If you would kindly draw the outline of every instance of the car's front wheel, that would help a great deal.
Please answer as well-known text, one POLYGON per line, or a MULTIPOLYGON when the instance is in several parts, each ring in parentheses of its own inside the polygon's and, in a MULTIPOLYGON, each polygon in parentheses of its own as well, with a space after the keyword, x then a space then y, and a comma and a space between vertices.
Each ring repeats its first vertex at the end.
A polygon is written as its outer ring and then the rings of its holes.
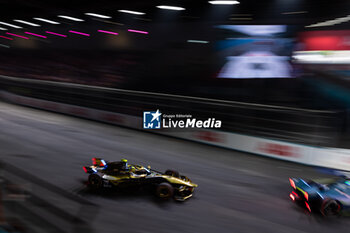
POLYGON ((164 182, 165 183, 161 183, 157 186, 156 193, 157 196, 163 199, 168 199, 172 197, 174 192, 174 189, 171 184, 164 182))

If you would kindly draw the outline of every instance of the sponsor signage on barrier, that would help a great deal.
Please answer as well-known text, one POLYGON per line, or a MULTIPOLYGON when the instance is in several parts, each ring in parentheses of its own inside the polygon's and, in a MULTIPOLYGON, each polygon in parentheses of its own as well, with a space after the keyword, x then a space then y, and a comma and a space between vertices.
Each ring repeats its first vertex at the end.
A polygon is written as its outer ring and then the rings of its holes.
POLYGON ((54 103, 43 103, 42 106, 42 108, 49 110, 53 110, 54 111, 58 109, 58 105, 54 103))
POLYGON ((124 121, 123 117, 112 113, 105 113, 101 115, 102 120, 109 122, 114 123, 122 124, 124 121))
POLYGON ((260 152, 269 154, 273 155, 289 157, 300 157, 299 148, 293 146, 276 143, 264 142, 260 143, 259 142, 257 150, 260 152))
POLYGON ((208 142, 214 142, 223 143, 224 141, 224 135, 220 133, 211 131, 199 131, 194 134, 194 137, 200 140, 208 142))
POLYGON ((85 117, 88 116, 88 111, 86 109, 79 107, 72 107, 68 109, 68 113, 74 115, 81 116, 85 117))

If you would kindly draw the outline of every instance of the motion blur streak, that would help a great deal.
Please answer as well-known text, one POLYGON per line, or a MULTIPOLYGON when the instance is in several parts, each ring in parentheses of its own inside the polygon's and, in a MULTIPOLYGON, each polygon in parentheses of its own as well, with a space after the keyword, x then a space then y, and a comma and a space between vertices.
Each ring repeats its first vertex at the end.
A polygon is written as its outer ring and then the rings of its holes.
POLYGON ((4 36, 0 36, 0 38, 3 38, 9 40, 13 40, 13 38, 6 37, 4 36))
POLYGON ((48 38, 45 36, 41 35, 29 32, 26 32, 24 33, 30 35, 43 38, 48 38))
POLYGON ((118 12, 126 13, 130 14, 141 15, 145 15, 145 13, 141 12, 126 10, 118 10, 118 12))
POLYGON ((107 19, 112 18, 112 17, 104 15, 93 13, 85 13, 85 15, 96 17, 101 18, 107 19))
POLYGON ((70 30, 69 32, 72 33, 81 35, 85 36, 89 36, 91 35, 86 33, 75 31, 70 30))
POLYGON ((67 35, 65 35, 53 32, 49 31, 46 31, 47 34, 50 34, 62 37, 67 37, 67 35))
POLYGON ((0 44, 0 47, 6 48, 10 48, 10 46, 2 44, 0 44))
POLYGON ((15 25, 3 22, 0 22, 0 24, 10 27, 18 29, 21 29, 22 27, 15 25))
POLYGON ((188 43, 201 43, 205 44, 209 43, 209 41, 195 40, 187 40, 188 43))
POLYGON ((7 32, 5 33, 9 35, 10 35, 24 39, 30 39, 27 37, 23 36, 11 33, 7 32))
POLYGON ((42 18, 33 18, 36 20, 44 22, 51 24, 52 24, 56 25, 61 23, 55 21, 42 18))
POLYGON ((143 34, 150 34, 148 32, 144 31, 137 30, 129 29, 127 30, 130 32, 131 32, 143 34))
POLYGON ((28 25, 36 27, 40 27, 42 25, 37 24, 22 20, 15 20, 13 21, 28 25))
POLYGON ((214 1, 209 1, 210 4, 217 5, 233 5, 241 3, 238 1, 232 1, 226 0, 228 1, 222 0, 224 1, 216 0, 214 1))
POLYGON ((118 35, 118 33, 109 31, 102 30, 98 30, 98 32, 110 34, 114 35, 118 35))
POLYGON ((77 18, 69 16, 61 15, 56 16, 58 17, 70 20, 79 22, 83 22, 85 20, 77 18))
POLYGON ((163 5, 159 5, 161 6, 157 6, 157 8, 168 10, 172 10, 179 11, 185 10, 185 8, 176 6, 171 6, 163 5))

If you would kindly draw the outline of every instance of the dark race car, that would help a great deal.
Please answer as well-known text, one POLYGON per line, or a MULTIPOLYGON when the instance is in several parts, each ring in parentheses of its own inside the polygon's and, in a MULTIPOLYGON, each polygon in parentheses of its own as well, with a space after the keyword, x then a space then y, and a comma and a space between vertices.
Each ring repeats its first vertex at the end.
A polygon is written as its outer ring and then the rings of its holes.
POLYGON ((128 164, 126 159, 116 162, 108 162, 99 158, 93 158, 93 166, 83 166, 84 171, 89 174, 88 181, 88 186, 93 190, 99 190, 116 187, 121 188, 133 186, 149 186, 154 189, 157 196, 161 198, 166 199, 173 197, 176 200, 183 201, 193 196, 194 189, 198 185, 193 183, 188 177, 181 175, 176 171, 172 170, 168 170, 164 173, 156 171, 150 168, 150 166, 146 167, 140 165, 128 164))
POLYGON ((314 180, 306 181, 302 179, 292 178, 289 179, 291 185, 293 189, 289 196, 295 202, 306 208, 310 212, 316 212, 320 213, 324 216, 336 216, 348 214, 350 213, 350 179, 346 177, 337 177, 337 178, 318 180, 314 180))

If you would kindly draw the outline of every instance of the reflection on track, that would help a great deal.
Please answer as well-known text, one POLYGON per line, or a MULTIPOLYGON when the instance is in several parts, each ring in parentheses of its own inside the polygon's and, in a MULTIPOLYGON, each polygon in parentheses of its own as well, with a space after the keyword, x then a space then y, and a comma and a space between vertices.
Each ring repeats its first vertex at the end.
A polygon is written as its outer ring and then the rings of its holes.
POLYGON ((317 173, 314 169, 304 166, 199 144, 99 123, 4 103, 0 103, 0 150, 1 158, 66 190, 80 194, 93 203, 98 205, 100 209, 93 223, 96 232, 183 232, 224 232, 265 232, 269 233, 292 232, 347 232, 350 226, 349 219, 344 218, 327 220, 305 214, 300 208, 295 207, 288 197, 290 189, 287 177, 293 176, 314 178, 326 175, 317 173), (126 158, 133 163, 146 165, 150 164, 157 170, 175 169, 188 176, 199 185, 193 198, 183 203, 155 201, 151 195, 121 193, 101 195, 88 193, 84 188, 82 182, 86 177, 82 169, 82 165, 89 163, 92 157, 102 157, 108 160, 116 160, 126 158))

